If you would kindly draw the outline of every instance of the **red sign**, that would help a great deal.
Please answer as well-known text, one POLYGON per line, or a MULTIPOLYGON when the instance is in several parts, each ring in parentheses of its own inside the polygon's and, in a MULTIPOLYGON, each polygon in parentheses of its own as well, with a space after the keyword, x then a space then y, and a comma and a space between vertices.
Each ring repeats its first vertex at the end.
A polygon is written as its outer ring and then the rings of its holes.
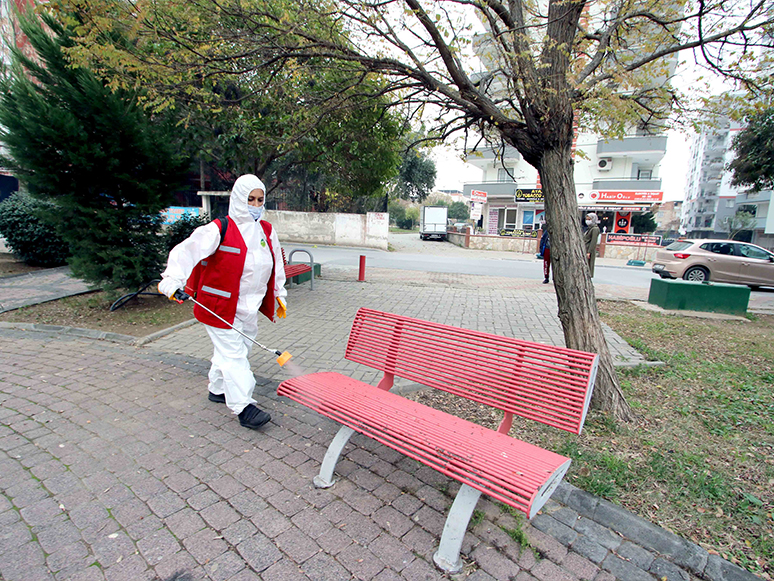
POLYGON ((471 202, 486 203, 487 201, 487 192, 475 190, 471 190, 471 202))
POLYGON ((631 212, 622 212, 618 211, 615 216, 614 232, 618 234, 628 234, 630 230, 631 222, 631 212))
POLYGON ((591 191, 590 198, 594 200, 607 202, 612 201, 640 203, 643 202, 658 202, 662 201, 663 195, 663 191, 591 191))

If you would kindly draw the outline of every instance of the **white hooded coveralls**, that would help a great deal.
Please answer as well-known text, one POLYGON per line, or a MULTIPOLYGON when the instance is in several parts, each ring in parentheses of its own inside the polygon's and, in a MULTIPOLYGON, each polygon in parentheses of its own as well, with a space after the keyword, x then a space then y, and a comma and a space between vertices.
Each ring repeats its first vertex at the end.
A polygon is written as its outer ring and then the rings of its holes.
MULTIPOLYGON (((237 179, 231 191, 228 215, 231 221, 229 228, 237 226, 247 247, 247 253, 241 278, 234 327, 249 337, 256 338, 259 310, 271 276, 272 258, 263 229, 250 215, 247 202, 249 193, 257 188, 266 191, 263 183, 255 175, 247 174, 237 179)), ((214 347, 211 368, 209 372, 209 391, 214 394, 225 394, 227 406, 236 414, 255 401, 252 396, 256 382, 247 359, 253 344, 232 329, 223 329, 205 325, 214 347)), ((220 228, 212 222, 195 230, 190 237, 172 249, 162 278, 173 278, 182 289, 196 264, 214 253, 220 242, 220 228)), ((275 264, 275 297, 285 299, 287 291, 284 287, 286 281, 280 244, 275 229, 271 229, 271 240, 275 264)))

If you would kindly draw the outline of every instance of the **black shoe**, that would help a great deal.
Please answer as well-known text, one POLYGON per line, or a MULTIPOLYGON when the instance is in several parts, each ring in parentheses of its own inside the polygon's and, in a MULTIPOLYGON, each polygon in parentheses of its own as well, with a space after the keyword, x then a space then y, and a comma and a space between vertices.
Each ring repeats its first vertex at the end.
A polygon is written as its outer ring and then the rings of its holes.
POLYGON ((225 395, 223 394, 215 394, 211 392, 209 392, 208 399, 209 401, 217 403, 224 403, 226 402, 225 395))
POLYGON ((252 429, 256 429, 259 428, 271 420, 271 415, 261 410, 251 403, 238 415, 239 421, 241 426, 252 429))
POLYGON ((543 284, 547 284, 549 283, 549 279, 547 278, 543 280, 543 284))

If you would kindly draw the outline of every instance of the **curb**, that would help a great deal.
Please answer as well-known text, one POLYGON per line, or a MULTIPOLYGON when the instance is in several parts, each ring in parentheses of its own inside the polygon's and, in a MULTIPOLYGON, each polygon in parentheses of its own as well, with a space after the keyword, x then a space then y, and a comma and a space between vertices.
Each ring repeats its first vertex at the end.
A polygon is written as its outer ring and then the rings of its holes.
POLYGON ((570 511, 565 510, 561 507, 542 511, 531 523, 534 527, 548 534, 555 529, 583 527, 583 533, 591 543, 571 547, 577 552, 606 568, 618 577, 627 578, 635 577, 632 567, 655 575, 659 578, 681 579, 677 567, 687 570, 698 577, 711 581, 761 581, 761 578, 689 541, 606 500, 597 497, 563 481, 557 488, 552 498, 557 504, 565 505, 570 511), (595 529, 584 523, 584 519, 605 527, 608 531, 595 529), (617 553, 619 558, 609 556, 602 561, 602 549, 617 553), (641 546, 645 551, 632 551, 631 544, 641 546))
POLYGON ((173 326, 140 338, 133 338, 132 344, 137 347, 140 347, 157 339, 172 333, 176 331, 193 325, 198 322, 195 318, 191 319, 173 326))

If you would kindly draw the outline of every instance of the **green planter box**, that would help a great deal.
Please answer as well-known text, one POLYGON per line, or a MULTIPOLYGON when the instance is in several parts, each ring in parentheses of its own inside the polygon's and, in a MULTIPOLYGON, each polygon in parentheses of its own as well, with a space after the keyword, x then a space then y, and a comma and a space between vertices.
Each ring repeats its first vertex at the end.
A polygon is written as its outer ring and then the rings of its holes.
POLYGON ((707 282, 703 283, 680 280, 658 279, 652 279, 650 287, 648 302, 669 310, 685 310, 722 313, 737 315, 746 315, 751 290, 745 286, 707 282))
MULTIPOLYGON (((311 274, 310 272, 305 272, 305 273, 292 277, 288 279, 288 283, 292 282, 293 284, 297 284, 309 281, 311 274)), ((315 277, 319 278, 321 275, 321 264, 315 263, 313 268, 314 268, 315 277)))

